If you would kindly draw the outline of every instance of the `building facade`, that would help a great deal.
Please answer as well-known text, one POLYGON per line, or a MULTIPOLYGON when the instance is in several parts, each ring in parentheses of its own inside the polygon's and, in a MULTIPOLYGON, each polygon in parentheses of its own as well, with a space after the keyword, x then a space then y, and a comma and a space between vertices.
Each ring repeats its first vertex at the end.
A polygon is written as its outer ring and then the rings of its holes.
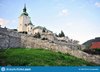
POLYGON ((29 16, 27 12, 26 5, 24 5, 23 13, 21 14, 19 18, 18 31, 19 32, 25 33, 32 34, 32 29, 33 31, 34 26, 31 21, 29 16))
POLYGON ((44 27, 39 26, 35 27, 35 25, 33 25, 29 16, 27 12, 26 5, 24 5, 23 12, 20 16, 19 18, 18 31, 18 32, 22 33, 33 34, 33 35, 37 33, 40 33, 41 34, 45 32, 48 33, 52 33, 52 32, 48 30, 44 27))

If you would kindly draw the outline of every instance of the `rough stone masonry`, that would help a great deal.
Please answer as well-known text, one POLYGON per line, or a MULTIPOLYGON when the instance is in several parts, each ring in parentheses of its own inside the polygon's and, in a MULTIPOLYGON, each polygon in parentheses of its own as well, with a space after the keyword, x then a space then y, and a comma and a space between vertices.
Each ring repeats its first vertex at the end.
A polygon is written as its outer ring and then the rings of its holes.
POLYGON ((0 28, 0 49, 11 48, 17 48, 15 47, 19 48, 23 47, 28 48, 40 48, 52 50, 58 52, 58 51, 64 53, 68 53, 78 58, 81 58, 89 62, 96 63, 96 64, 100 64, 100 55, 92 55, 84 52, 80 50, 76 50, 75 48, 75 50, 68 47, 68 45, 63 43, 62 41, 62 43, 56 42, 56 40, 52 42, 53 41, 47 40, 42 40, 38 38, 34 38, 33 36, 25 34, 21 34, 15 31, 9 30, 2 28, 0 28))

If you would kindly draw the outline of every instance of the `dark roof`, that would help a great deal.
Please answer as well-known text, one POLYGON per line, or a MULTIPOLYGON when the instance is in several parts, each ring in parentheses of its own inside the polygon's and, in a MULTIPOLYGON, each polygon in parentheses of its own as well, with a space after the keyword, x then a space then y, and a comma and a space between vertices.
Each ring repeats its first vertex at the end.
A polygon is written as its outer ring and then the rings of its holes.
POLYGON ((24 15, 28 16, 28 12, 27 14, 26 10, 27 12, 26 5, 24 5, 23 12, 21 15, 21 16, 24 15))
POLYGON ((21 16, 25 15, 28 16, 28 13, 27 12, 23 12, 21 15, 21 16))
POLYGON ((30 22, 28 25, 33 25, 31 21, 30 22))
POLYGON ((93 42, 100 42, 100 37, 96 37, 93 42))

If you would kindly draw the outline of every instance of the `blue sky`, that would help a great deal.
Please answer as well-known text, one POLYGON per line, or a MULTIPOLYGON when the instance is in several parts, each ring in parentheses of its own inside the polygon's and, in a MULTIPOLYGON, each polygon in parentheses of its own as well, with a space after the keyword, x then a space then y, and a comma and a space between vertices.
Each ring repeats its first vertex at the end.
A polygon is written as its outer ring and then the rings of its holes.
POLYGON ((0 0, 0 23, 2 26, 3 27, 12 28, 10 29, 17 28, 18 24, 18 18, 22 12, 24 5, 26 2, 27 11, 29 15, 31 18, 32 23, 36 26, 41 26, 45 27, 50 30, 54 32, 55 33, 59 33, 62 29, 66 35, 67 36, 70 38, 77 40, 79 40, 81 44, 82 43, 88 40, 96 37, 100 37, 100 0, 0 0))

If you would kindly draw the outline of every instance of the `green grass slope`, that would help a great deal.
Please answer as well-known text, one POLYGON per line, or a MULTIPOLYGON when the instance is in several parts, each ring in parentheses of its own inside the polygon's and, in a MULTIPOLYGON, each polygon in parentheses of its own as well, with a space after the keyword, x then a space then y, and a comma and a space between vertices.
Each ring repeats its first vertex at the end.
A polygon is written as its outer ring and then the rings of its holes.
POLYGON ((0 50, 0 66, 4 65, 19 66, 82 66, 86 65, 87 66, 95 65, 97 64, 90 63, 83 60, 75 57, 68 54, 64 54, 59 52, 54 52, 49 50, 39 49, 32 49, 18 48, 13 48, 15 49, 0 50))

